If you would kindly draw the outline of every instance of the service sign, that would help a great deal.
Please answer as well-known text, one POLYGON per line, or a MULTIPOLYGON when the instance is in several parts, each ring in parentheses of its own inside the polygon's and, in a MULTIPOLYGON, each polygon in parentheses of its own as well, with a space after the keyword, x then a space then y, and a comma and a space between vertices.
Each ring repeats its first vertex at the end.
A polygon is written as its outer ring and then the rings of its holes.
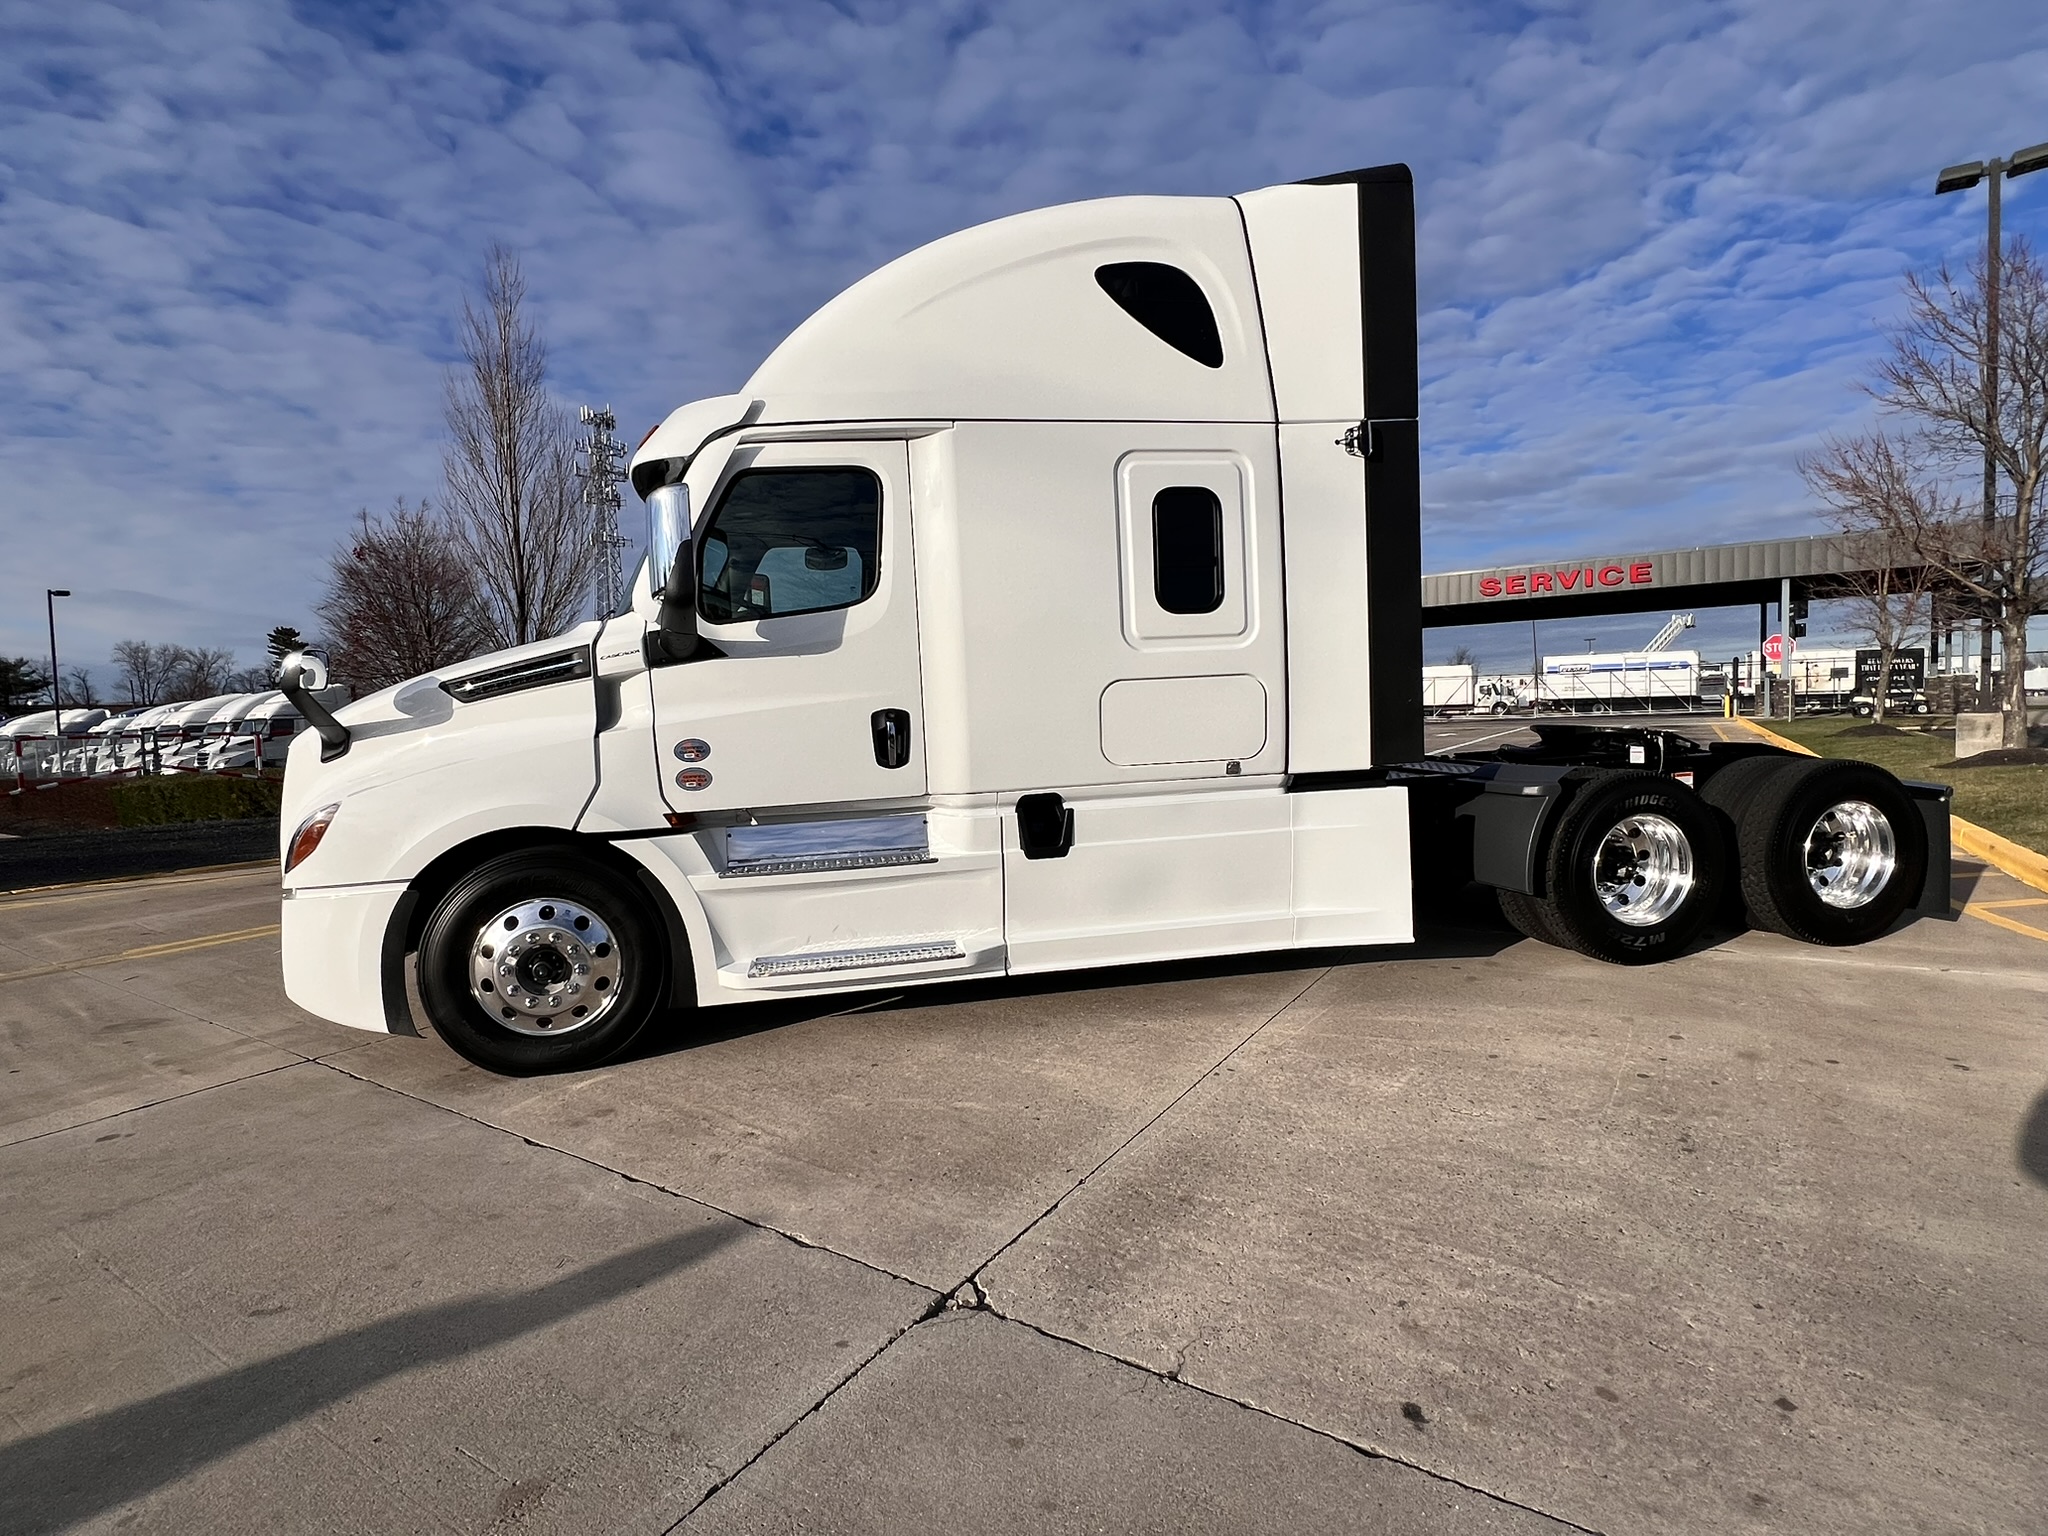
POLYGON ((1478 583, 1478 595, 1484 599, 1560 594, 1614 588, 1650 586, 1655 584, 1652 564, 1644 560, 1626 564, 1610 563, 1537 568, 1522 572, 1483 576, 1478 583))

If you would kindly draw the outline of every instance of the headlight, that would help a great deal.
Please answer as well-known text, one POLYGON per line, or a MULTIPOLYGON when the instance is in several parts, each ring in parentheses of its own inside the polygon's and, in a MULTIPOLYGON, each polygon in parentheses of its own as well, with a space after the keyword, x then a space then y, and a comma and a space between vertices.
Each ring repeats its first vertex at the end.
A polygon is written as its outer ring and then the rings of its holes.
POLYGON ((316 850, 339 808, 337 803, 325 806, 308 816, 299 826, 293 835, 284 862, 284 873, 288 874, 316 850))

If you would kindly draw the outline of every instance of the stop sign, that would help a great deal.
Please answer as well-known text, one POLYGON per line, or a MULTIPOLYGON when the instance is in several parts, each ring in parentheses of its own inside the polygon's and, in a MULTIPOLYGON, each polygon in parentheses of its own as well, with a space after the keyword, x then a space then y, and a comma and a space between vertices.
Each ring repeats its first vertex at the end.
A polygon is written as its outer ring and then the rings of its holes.
POLYGON ((1782 663, 1796 648, 1795 644, 1787 641, 1783 634, 1775 634, 1763 641, 1761 648, 1762 654, 1766 661, 1775 664, 1782 663))

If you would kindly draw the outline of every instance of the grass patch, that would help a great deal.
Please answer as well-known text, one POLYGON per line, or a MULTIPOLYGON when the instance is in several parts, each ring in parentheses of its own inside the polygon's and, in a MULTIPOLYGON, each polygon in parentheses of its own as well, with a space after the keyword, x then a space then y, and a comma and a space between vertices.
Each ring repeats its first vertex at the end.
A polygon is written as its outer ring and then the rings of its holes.
POLYGON ((283 782, 277 778, 251 778, 196 774, 140 779, 108 787, 120 826, 148 826, 210 821, 226 821, 279 815, 283 782))
POLYGON ((2038 852, 2048 853, 2048 764, 1953 767, 1953 736, 1907 728, 1894 734, 1858 731, 1868 724, 1853 717, 1820 717, 1795 720, 1762 722, 1767 728, 1824 756, 1856 759, 1882 766, 1900 777, 1947 783, 1954 787, 1953 813, 2038 852))

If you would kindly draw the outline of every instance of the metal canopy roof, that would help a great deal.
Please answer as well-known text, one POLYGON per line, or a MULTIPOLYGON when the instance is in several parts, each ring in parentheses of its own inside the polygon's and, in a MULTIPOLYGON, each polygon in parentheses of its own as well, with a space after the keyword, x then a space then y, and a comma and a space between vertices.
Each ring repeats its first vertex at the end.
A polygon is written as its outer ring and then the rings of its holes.
POLYGON ((1866 540, 1840 535, 1819 535, 1453 572, 1423 576, 1423 623, 1430 627, 1775 602, 1785 578, 1794 581, 1799 596, 1846 596, 1848 576, 1914 563, 1887 559, 1866 540))

